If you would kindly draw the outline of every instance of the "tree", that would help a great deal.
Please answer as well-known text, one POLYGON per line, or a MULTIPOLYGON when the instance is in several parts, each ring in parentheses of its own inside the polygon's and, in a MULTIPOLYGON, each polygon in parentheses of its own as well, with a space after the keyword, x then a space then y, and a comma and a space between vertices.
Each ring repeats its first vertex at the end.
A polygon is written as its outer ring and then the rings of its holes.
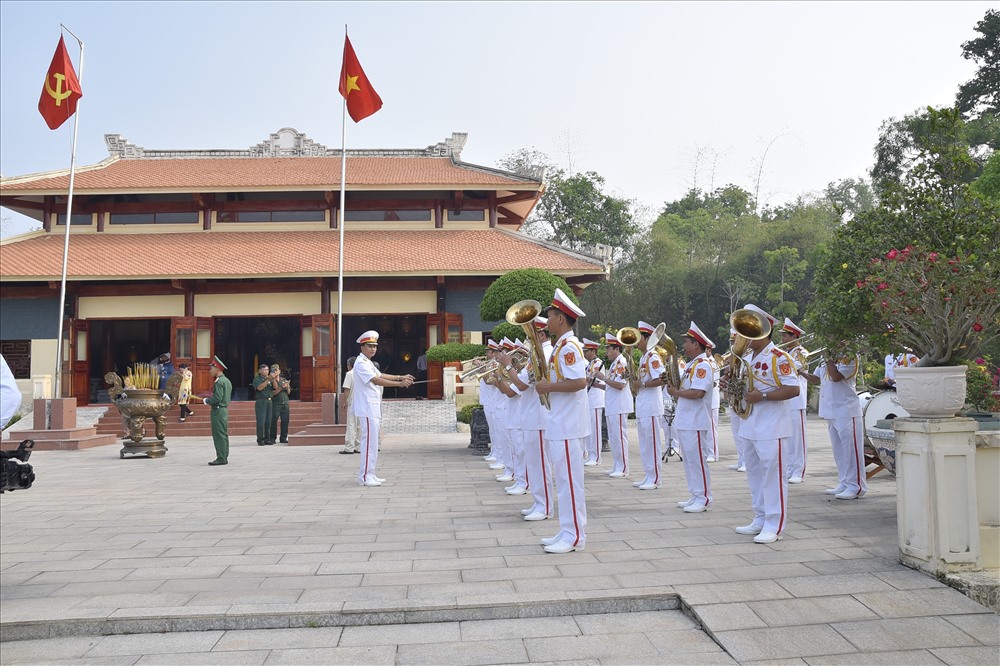
POLYGON ((516 303, 522 300, 537 300, 543 309, 551 303, 555 291, 558 287, 574 302, 579 304, 579 300, 563 278, 539 269, 521 269, 511 271, 496 279, 486 291, 480 306, 480 319, 485 322, 497 321, 501 322, 495 329, 494 335, 524 338, 523 331, 506 323, 505 319, 507 310, 516 303))
POLYGON ((805 260, 800 260, 799 249, 783 246, 776 250, 763 252, 767 265, 768 275, 773 278, 777 277, 777 282, 770 283, 767 288, 767 301, 773 305, 770 311, 776 316, 798 317, 798 306, 794 301, 786 300, 786 293, 790 291, 804 278, 808 264, 805 260))
POLYGON ((975 29, 981 36, 966 42, 962 45, 962 57, 976 63, 979 68, 974 78, 960 86, 957 96, 957 107, 968 118, 976 118, 987 114, 1000 115, 1000 11, 991 8, 977 25, 975 29))
POLYGON ((824 191, 824 198, 832 207, 842 221, 847 221, 853 219, 859 214, 872 208, 875 204, 875 196, 869 183, 863 179, 846 178, 828 184, 824 191))

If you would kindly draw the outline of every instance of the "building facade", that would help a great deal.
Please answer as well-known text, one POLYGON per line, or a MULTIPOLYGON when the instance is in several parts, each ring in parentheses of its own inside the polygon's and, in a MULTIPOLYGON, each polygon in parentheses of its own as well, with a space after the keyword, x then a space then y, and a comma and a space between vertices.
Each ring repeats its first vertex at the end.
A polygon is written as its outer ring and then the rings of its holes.
MULTIPOLYGON (((462 162, 463 133, 423 149, 347 150, 345 207, 340 209, 341 152, 318 144, 292 128, 284 128, 247 150, 147 150, 116 135, 105 135, 110 157, 97 164, 76 169, 63 329, 62 392, 83 404, 107 402, 104 374, 170 351, 174 364, 187 363, 195 370, 195 393, 210 391, 209 362, 214 354, 229 364, 235 399, 247 398, 257 361, 276 362, 290 369, 299 399, 311 401, 334 389, 338 360, 358 352, 353 340, 365 329, 377 329, 382 336, 377 360, 386 372, 416 374, 416 360, 427 347, 446 341, 480 341, 495 323, 479 321, 479 303, 487 287, 500 275, 518 268, 541 268, 563 277, 575 290, 606 277, 603 261, 525 236, 518 231, 544 191, 540 173, 518 174, 462 162), (336 340, 341 224, 344 244, 343 346, 336 340)), ((63 171, 0 179, 0 205, 39 220, 43 228, 0 243, 0 349, 25 387, 54 374, 69 173, 63 171)), ((427 389, 420 385, 394 397, 416 396, 427 389)), ((430 385, 430 398, 441 389, 430 385)))

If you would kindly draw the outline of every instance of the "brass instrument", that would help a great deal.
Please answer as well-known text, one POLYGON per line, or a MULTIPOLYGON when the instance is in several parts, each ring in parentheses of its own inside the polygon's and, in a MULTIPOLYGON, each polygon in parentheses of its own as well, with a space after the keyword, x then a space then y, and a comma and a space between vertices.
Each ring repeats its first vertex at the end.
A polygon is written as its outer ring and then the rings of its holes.
POLYGON ((806 362, 806 369, 810 374, 814 374, 814 372, 825 360, 825 355, 826 347, 808 352, 805 356, 806 362), (816 368, 812 366, 813 362, 816 362, 816 368))
POLYGON ((801 344, 811 340, 816 334, 810 333, 799 338, 792 340, 787 343, 776 344, 775 347, 779 349, 784 350, 795 345, 796 343, 801 344))
POLYGON ((731 327, 736 330, 736 336, 732 343, 726 394, 727 403, 734 412, 743 419, 747 418, 752 413, 752 404, 747 403, 745 398, 748 393, 754 390, 752 370, 743 356, 751 341, 770 338, 772 328, 770 322, 757 312, 747 309, 739 309, 732 313, 730 320, 731 327))
POLYGON ((628 376, 624 379, 629 383, 634 397, 638 390, 633 381, 639 377, 636 371, 634 358, 632 352, 633 347, 639 342, 641 335, 640 331, 636 328, 632 327, 622 327, 616 334, 616 338, 622 343, 623 347, 622 353, 625 354, 628 376))
POLYGON ((667 384, 676 389, 680 389, 681 381, 676 343, 665 333, 665 323, 661 322, 654 331, 649 340, 649 346, 656 351, 664 366, 667 377, 667 384))
MULTIPOLYGON (((507 322, 521 327, 525 332, 530 351, 529 362, 529 371, 535 381, 544 380, 549 381, 549 373, 548 360, 536 336, 534 326, 534 319, 541 313, 541 306, 539 302, 531 299, 517 302, 508 309, 505 316, 507 322)), ((548 394, 538 393, 540 402, 546 409, 551 409, 550 401, 548 394)))
POLYGON ((461 373, 459 376, 462 382, 467 382, 474 377, 478 381, 488 368, 491 366, 495 367, 497 363, 495 360, 488 360, 484 357, 479 357, 471 360, 474 361, 481 359, 480 363, 461 373))

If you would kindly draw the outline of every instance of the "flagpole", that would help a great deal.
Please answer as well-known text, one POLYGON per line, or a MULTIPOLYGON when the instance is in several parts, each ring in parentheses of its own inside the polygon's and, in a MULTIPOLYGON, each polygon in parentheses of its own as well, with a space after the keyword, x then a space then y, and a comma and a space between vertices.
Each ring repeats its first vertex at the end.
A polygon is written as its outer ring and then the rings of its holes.
MULTIPOLYGON (((343 337, 343 300, 344 244, 344 228, 346 220, 345 206, 346 180, 346 120, 347 98, 344 96, 342 106, 342 138, 341 161, 339 220, 338 282, 337 329, 337 347, 336 396, 340 396, 343 371, 342 359, 343 337)), ((334 422, 339 423, 339 404, 334 422)), ((347 27, 345 23, 345 42, 347 37, 347 27)))
MULTIPOLYGON (((71 158, 65 228, 64 245, 60 289, 58 331, 55 365, 55 377, 52 398, 57 400, 61 395, 61 382, 63 331, 65 311, 66 290, 68 255, 74 191, 76 151, 77 146, 78 128, 80 113, 80 102, 78 101, 75 114, 72 139, 71 158)), ((84 62, 84 42, 65 26, 60 24, 61 28, 70 34, 78 43, 80 50, 78 81, 82 82, 84 62)))

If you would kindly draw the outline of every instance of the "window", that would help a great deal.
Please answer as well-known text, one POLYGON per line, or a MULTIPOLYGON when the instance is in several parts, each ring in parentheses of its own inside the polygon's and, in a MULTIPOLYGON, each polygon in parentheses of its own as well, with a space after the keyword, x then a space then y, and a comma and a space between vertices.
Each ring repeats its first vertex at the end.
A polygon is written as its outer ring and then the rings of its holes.
POLYGON ((448 210, 448 221, 476 221, 481 222, 485 220, 485 210, 480 209, 478 210, 448 210))
MULTIPOLYGON (((71 226, 88 226, 93 224, 93 215, 90 213, 74 213, 72 216, 71 226)), ((66 214, 59 214, 57 217, 57 225, 65 225, 66 221, 66 214)))
POLYGON ((169 224, 184 224, 197 223, 199 219, 199 212, 185 212, 149 213, 111 213, 111 225, 169 224))
POLYGON ((429 209, 397 210, 354 210, 346 209, 344 219, 347 221, 431 221, 431 212, 429 209))
POLYGON ((324 210, 310 210, 306 211, 219 211, 218 216, 218 222, 223 223, 295 222, 304 222, 325 221, 326 217, 324 210))

